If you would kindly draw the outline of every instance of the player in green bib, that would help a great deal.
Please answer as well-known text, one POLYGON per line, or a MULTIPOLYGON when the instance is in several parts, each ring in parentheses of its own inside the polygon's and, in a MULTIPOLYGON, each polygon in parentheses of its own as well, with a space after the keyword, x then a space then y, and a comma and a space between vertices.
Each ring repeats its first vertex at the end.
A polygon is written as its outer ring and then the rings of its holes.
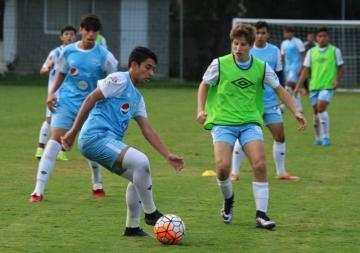
POLYGON ((299 80, 293 93, 298 93, 299 89, 309 75, 309 71, 311 71, 310 81, 309 85, 311 104, 313 108, 313 116, 315 132, 315 145, 321 145, 326 146, 330 145, 330 141, 329 130, 330 126, 328 113, 326 110, 328 105, 333 97, 334 91, 337 87, 340 79, 344 73, 344 62, 340 50, 328 42, 328 30, 325 26, 318 30, 316 37, 318 44, 317 46, 310 49, 307 53, 303 63, 304 67, 299 80))
POLYGON ((302 114, 298 112, 290 96, 280 84, 277 76, 268 64, 250 55, 250 50, 255 42, 255 28, 250 25, 241 24, 233 28, 230 33, 232 48, 232 53, 213 60, 204 75, 198 91, 198 97, 197 120, 200 124, 204 124, 204 128, 210 130, 213 138, 217 180, 225 201, 221 213, 224 223, 229 224, 232 219, 232 211, 234 196, 230 177, 232 153, 235 142, 238 139, 250 161, 254 173, 253 190, 256 206, 256 227, 271 229, 275 227, 275 223, 267 215, 269 192, 269 186, 267 181, 262 129, 263 121, 262 117, 264 110, 264 83, 274 88, 283 102, 287 105, 295 115, 300 124, 301 129, 305 128, 306 122, 302 114))

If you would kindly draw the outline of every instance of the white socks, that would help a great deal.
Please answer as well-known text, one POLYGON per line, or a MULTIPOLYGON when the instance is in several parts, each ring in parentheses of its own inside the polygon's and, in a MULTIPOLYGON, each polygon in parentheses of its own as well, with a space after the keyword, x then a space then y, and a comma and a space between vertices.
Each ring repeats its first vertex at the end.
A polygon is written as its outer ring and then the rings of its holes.
POLYGON ((314 114, 313 117, 313 121, 315 132, 315 139, 318 140, 316 141, 321 140, 320 129, 320 123, 319 114, 314 114))
POLYGON ((217 181, 223 195, 224 199, 229 199, 233 194, 231 178, 229 176, 226 180, 222 181, 220 181, 217 177, 217 181))
POLYGON ((88 160, 88 162, 92 175, 92 182, 93 186, 97 184, 102 184, 102 181, 101 168, 99 164, 90 160, 88 160))
POLYGON ((240 166, 245 156, 245 154, 243 151, 239 142, 239 140, 236 140, 233 150, 232 161, 232 172, 238 175, 239 173, 240 166))
POLYGON ((140 223, 140 217, 142 210, 141 202, 138 196, 135 185, 133 183, 129 182, 126 193, 127 213, 126 223, 126 227, 130 227, 134 228, 139 227, 140 223))
POLYGON ((257 211, 261 211, 265 213, 267 213, 268 208, 269 192, 269 186, 268 182, 253 182, 253 193, 255 200, 256 205, 256 209, 257 211))
POLYGON ((44 193, 45 184, 47 183, 49 176, 51 173, 55 165, 57 155, 61 149, 61 146, 57 141, 53 140, 49 140, 46 146, 42 157, 39 163, 39 165, 37 173, 37 180, 35 188, 33 194, 40 195, 44 193))
POLYGON ((286 173, 285 166, 285 160, 286 144, 284 143, 274 141, 273 144, 273 156, 276 168, 277 174, 279 176, 281 176, 285 174, 286 173))
POLYGON ((39 143, 44 144, 46 144, 48 140, 51 130, 51 128, 49 124, 45 121, 44 121, 41 127, 39 135, 39 143))
POLYGON ((327 111, 325 111, 321 113, 318 113, 319 117, 320 125, 320 135, 322 139, 325 138, 329 138, 329 124, 330 124, 329 120, 329 116, 327 111))
POLYGON ((152 213, 157 210, 153 199, 152 190, 152 179, 150 173, 150 168, 149 161, 146 155, 139 151, 133 148, 129 148, 126 153, 123 159, 122 167, 128 170, 121 175, 122 176, 128 179, 133 183, 135 187, 141 202, 144 212, 148 214, 152 213))

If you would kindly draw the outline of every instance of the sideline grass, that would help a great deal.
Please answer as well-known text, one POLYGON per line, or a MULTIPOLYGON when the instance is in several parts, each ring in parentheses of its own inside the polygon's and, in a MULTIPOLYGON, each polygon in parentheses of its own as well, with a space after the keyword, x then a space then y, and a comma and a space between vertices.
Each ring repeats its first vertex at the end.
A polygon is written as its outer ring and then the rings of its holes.
MULTIPOLYGON (((151 123, 168 146, 175 152, 185 157, 187 166, 183 173, 176 175, 163 159, 146 143, 135 124, 130 125, 125 141, 148 155, 150 159, 153 177, 155 201, 162 212, 178 214, 187 225, 187 234, 183 246, 164 246, 152 239, 122 238, 126 210, 124 198, 127 181, 104 170, 103 174, 107 197, 103 199, 93 199, 90 194, 90 173, 86 163, 75 147, 69 154, 70 162, 58 162, 48 183, 44 202, 36 205, 27 204, 27 199, 34 186, 37 162, 33 157, 40 127, 44 114, 45 87, 24 85, 12 86, 0 85, 0 176, 1 180, 0 199, 0 253, 22 252, 197 252, 341 252, 357 252, 359 248, 360 193, 358 181, 360 177, 359 154, 360 94, 336 94, 330 108, 332 145, 328 148, 312 146, 313 135, 311 126, 304 133, 298 133, 296 123, 287 110, 285 116, 287 143, 287 164, 290 171, 303 179, 298 182, 280 182, 274 179, 275 171, 271 155, 271 138, 265 129, 270 189, 270 217, 277 221, 278 226, 275 231, 265 231, 254 228, 254 204, 251 188, 252 173, 246 161, 241 169, 241 178, 234 186, 236 194, 234 214, 234 222, 230 225, 223 224, 218 214, 222 201, 214 177, 200 177, 202 170, 213 168, 212 148, 210 134, 195 123, 196 89, 149 88, 142 89, 151 123)), ((311 125, 310 107, 304 98, 306 115, 311 125)), ((141 221, 146 232, 152 230, 141 221)))

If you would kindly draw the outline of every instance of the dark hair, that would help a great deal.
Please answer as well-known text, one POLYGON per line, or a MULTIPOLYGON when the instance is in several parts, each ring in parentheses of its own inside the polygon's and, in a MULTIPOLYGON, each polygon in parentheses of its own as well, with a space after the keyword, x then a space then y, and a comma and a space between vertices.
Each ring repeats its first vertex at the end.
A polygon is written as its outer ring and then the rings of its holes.
POLYGON ((132 62, 134 61, 139 65, 146 60, 150 58, 151 60, 152 58, 157 65, 157 57, 155 53, 149 49, 145 47, 137 46, 139 47, 134 48, 130 54, 128 62, 128 67, 130 68, 132 62))
POLYGON ((97 15, 93 14, 88 14, 83 16, 82 17, 80 23, 80 27, 85 29, 89 31, 93 31, 95 32, 100 31, 102 27, 100 19, 97 15))
POLYGON ((73 31, 76 35, 77 31, 76 28, 70 25, 68 25, 64 26, 61 30, 61 34, 60 32, 61 36, 65 31, 73 31))
POLYGON ((259 21, 253 25, 257 28, 256 29, 266 28, 267 32, 269 32, 269 26, 267 22, 263 21, 259 21))
POLYGON ((294 33, 294 28, 292 27, 285 27, 284 30, 284 32, 289 32, 294 33))
POLYGON ((230 38, 231 42, 236 38, 244 37, 248 44, 253 45, 255 40, 255 30, 254 26, 247 24, 240 24, 236 26, 230 31, 230 38))
POLYGON ((321 32, 324 32, 328 34, 329 32, 327 27, 320 27, 317 31, 316 35, 317 34, 321 32))

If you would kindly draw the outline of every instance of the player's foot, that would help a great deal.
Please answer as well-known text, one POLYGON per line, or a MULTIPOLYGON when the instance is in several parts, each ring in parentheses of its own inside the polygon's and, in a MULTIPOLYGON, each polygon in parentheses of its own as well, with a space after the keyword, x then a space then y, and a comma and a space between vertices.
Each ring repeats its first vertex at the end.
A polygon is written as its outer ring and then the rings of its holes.
POLYGON ((222 217, 225 224, 227 224, 231 223, 232 219, 232 212, 234 200, 234 192, 232 196, 232 197, 229 198, 224 200, 223 208, 222 208, 220 213, 222 217))
POLYGON ((274 221, 270 220, 270 218, 264 212, 260 211, 256 211, 256 227, 260 228, 269 229, 273 229, 276 225, 274 221))
POLYGON ((329 138, 323 138, 322 142, 322 146, 327 146, 331 145, 330 140, 329 138))
POLYGON ((68 159, 65 151, 60 151, 57 156, 57 160, 60 161, 68 161, 68 159))
POLYGON ((238 181, 239 179, 239 174, 232 172, 231 175, 231 180, 234 181, 238 181))
POLYGON ((284 175, 277 176, 276 178, 280 180, 296 181, 299 181, 300 179, 300 177, 291 175, 288 173, 286 171, 284 175))
POLYGON ((130 236, 147 237, 152 237, 149 234, 144 231, 139 227, 133 228, 130 227, 126 227, 124 232, 123 235, 126 236, 130 236))
POLYGON ((44 150, 43 148, 38 147, 36 150, 35 157, 40 160, 43 154, 44 150))
POLYGON ((163 214, 158 211, 157 209, 156 211, 153 211, 155 212, 149 214, 145 213, 145 222, 147 225, 151 225, 154 226, 157 220, 163 216, 163 214))
POLYGON ((322 141, 319 139, 320 140, 315 140, 313 144, 316 145, 322 145, 322 141))
POLYGON ((43 195, 36 195, 34 192, 30 197, 28 201, 30 202, 28 203, 32 203, 41 202, 43 199, 43 195))
POLYGON ((92 193, 94 198, 95 197, 100 198, 105 197, 105 191, 104 191, 102 183, 95 183, 97 184, 93 184, 92 193))

